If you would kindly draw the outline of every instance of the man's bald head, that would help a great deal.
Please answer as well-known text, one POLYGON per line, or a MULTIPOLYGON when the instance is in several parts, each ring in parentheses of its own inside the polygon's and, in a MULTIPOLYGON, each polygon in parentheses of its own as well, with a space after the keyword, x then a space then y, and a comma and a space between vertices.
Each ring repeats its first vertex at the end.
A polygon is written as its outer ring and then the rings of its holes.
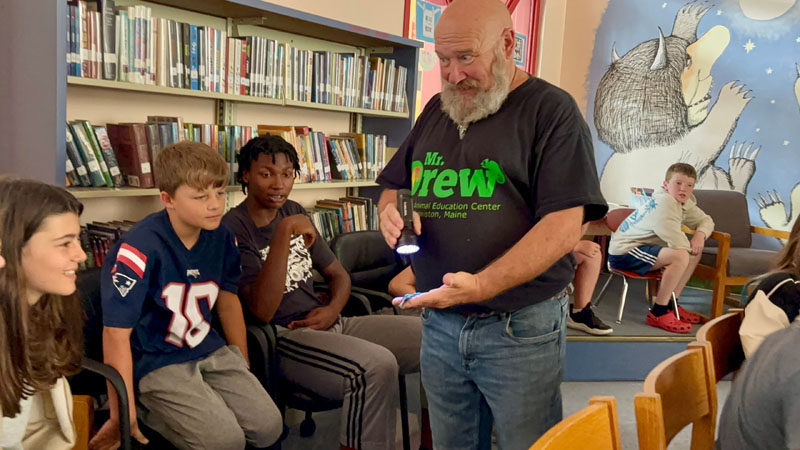
POLYGON ((453 33, 465 33, 480 36, 481 40, 489 39, 493 40, 505 30, 513 28, 512 18, 504 3, 498 0, 456 0, 445 9, 438 21, 435 31, 436 37, 440 34, 447 35, 453 33))

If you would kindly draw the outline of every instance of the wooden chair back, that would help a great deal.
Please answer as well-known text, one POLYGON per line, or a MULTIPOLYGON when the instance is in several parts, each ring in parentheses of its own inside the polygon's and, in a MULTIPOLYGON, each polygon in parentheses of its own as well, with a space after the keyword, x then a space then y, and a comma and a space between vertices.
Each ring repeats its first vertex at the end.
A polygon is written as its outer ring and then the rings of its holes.
POLYGON ((689 344, 689 348, 661 362, 649 373, 644 382, 643 391, 635 396, 634 401, 640 450, 665 450, 675 435, 689 424, 693 424, 691 442, 691 450, 711 450, 714 445, 717 403, 716 392, 716 384, 714 379, 711 346, 706 342, 694 342, 689 344))
POLYGON ((729 312, 706 323, 698 330, 696 337, 697 342, 709 342, 712 350, 715 381, 717 382, 730 373, 736 372, 744 361, 745 357, 739 335, 739 330, 744 317, 744 309, 731 309, 729 312))
POLYGON ((587 443, 591 443, 591 448, 597 450, 621 450, 621 444, 616 401, 614 397, 606 396, 594 396, 589 401, 589 405, 563 420, 551 428, 532 445, 529 450, 570 450, 578 448, 587 448, 587 443))
POLYGON ((631 208, 618 208, 608 212, 604 219, 606 226, 613 232, 615 232, 623 221, 635 210, 631 208))

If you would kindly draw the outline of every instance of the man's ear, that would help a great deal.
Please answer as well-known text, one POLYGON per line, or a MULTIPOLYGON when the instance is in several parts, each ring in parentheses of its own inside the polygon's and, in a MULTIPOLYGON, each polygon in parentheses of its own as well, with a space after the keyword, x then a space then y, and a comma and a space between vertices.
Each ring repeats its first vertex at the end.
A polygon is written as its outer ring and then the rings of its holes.
POLYGON ((503 30, 503 48, 505 56, 509 59, 513 57, 515 46, 515 34, 513 28, 507 28, 503 30))

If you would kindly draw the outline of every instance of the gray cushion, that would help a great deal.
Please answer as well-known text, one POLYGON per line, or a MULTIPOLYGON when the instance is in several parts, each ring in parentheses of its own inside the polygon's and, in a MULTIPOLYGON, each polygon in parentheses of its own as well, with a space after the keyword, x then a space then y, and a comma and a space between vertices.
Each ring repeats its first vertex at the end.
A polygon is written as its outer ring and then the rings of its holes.
MULTIPOLYGON (((732 191, 706 190, 695 190, 694 194, 697 200, 698 207, 711 216, 714 221, 716 231, 721 231, 731 234, 731 247, 742 247, 747 248, 751 246, 752 241, 747 203, 745 195, 741 193, 732 191)), ((706 247, 717 247, 717 242, 710 239, 706 241, 706 247)))
MULTIPOLYGON (((730 276, 752 276, 768 272, 777 255, 774 251, 768 250, 744 248, 731 248, 728 257, 728 269, 727 274, 730 276)), ((718 248, 712 247, 704 248, 700 263, 706 265, 711 266, 715 265, 718 248)))

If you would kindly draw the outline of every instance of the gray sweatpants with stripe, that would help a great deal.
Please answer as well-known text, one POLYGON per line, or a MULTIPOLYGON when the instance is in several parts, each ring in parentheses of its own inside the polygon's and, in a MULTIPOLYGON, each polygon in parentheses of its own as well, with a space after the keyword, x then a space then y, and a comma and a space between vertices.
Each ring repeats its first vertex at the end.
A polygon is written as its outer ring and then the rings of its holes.
POLYGON ((306 328, 291 330, 279 327, 278 350, 281 370, 288 380, 327 398, 343 400, 342 414, 340 422, 340 443, 346 446, 366 450, 384 450, 394 448, 396 436, 396 417, 399 400, 398 375, 419 372, 419 355, 421 340, 421 320, 417 316, 371 315, 355 317, 343 317, 329 330, 319 331, 306 328))

